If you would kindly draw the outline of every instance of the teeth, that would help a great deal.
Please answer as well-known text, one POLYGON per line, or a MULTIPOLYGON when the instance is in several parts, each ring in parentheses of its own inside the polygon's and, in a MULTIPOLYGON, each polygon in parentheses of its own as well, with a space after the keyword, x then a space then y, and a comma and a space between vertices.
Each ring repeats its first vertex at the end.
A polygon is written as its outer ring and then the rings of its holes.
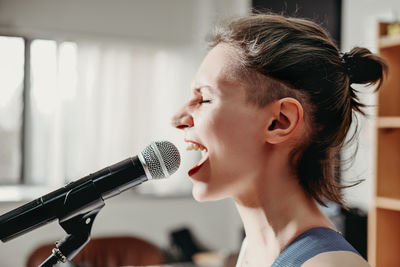
POLYGON ((189 143, 186 149, 187 150, 189 151, 194 150, 198 151, 199 149, 204 151, 208 151, 207 150, 204 146, 198 144, 190 143, 189 143))

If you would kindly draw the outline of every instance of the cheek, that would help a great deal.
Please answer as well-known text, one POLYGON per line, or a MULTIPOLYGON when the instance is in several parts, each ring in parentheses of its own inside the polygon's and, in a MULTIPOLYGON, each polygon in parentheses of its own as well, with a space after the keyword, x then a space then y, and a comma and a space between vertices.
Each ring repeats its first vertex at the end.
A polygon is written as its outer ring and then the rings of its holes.
MULTIPOLYGON (((207 139, 206 142, 215 142, 212 140, 218 140, 220 136, 224 134, 224 129, 226 129, 226 125, 227 125, 226 121, 223 116, 221 116, 219 109, 211 109, 197 117, 196 124, 196 129, 202 137, 207 139)), ((210 145, 212 144, 207 144, 210 145)))
POLYGON ((230 159, 231 164, 236 159, 240 160, 244 157, 252 157, 257 155, 257 151, 261 148, 264 142, 263 139, 264 126, 257 112, 245 110, 238 110, 234 108, 222 108, 222 107, 207 111, 206 115, 198 118, 197 124, 199 133, 206 143, 205 143, 209 148, 211 157, 215 159, 230 159))
POLYGON ((253 114, 249 114, 245 112, 238 112, 233 110, 230 112, 225 112, 231 114, 228 116, 222 116, 214 119, 213 123, 215 134, 221 141, 227 145, 231 146, 231 149, 243 150, 246 147, 252 147, 259 144, 262 140, 263 134, 263 126, 257 118, 255 118, 253 114))
POLYGON ((218 108, 220 109, 215 109, 209 112, 209 116, 207 116, 207 120, 203 121, 205 127, 209 132, 214 134, 218 138, 224 139, 232 133, 237 132, 239 124, 237 120, 238 115, 231 111, 223 108, 218 108))
POLYGON ((238 114, 234 120, 228 120, 221 124, 222 128, 218 127, 218 131, 221 132, 220 137, 224 139, 221 144, 220 150, 221 154, 217 155, 219 165, 218 169, 229 177, 233 179, 233 177, 241 177, 250 171, 255 170, 262 161, 264 154, 264 149, 265 145, 264 138, 264 126, 261 121, 245 114, 238 114))

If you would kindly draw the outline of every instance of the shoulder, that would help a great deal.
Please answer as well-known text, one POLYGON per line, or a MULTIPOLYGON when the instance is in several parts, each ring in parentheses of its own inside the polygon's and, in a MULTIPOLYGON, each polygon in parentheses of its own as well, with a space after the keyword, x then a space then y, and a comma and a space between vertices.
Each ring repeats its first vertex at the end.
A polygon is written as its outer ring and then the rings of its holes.
POLYGON ((313 257, 305 262, 301 267, 332 267, 336 266, 347 267, 370 267, 370 265, 359 255, 355 253, 347 251, 333 251, 321 253, 313 257))

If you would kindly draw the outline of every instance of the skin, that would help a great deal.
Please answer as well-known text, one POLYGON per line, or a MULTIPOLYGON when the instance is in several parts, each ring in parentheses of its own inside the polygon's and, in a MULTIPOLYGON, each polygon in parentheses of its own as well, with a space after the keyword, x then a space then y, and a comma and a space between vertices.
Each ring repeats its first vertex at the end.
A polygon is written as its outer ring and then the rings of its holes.
MULTIPOLYGON (((193 197, 199 201, 206 201, 232 198, 242 219, 246 234, 248 244, 242 265, 251 267, 270 266, 289 243, 302 232, 315 227, 323 227, 334 228, 330 222, 319 209, 315 202, 302 188, 295 173, 291 170, 290 153, 307 135, 307 129, 303 116, 303 109, 301 104, 293 98, 283 98, 264 107, 260 107, 248 102, 246 97, 247 83, 237 77, 235 69, 237 50, 226 44, 219 44, 210 51, 202 63, 193 81, 191 99, 181 107, 172 119, 172 126, 185 131, 185 142, 199 144, 206 148, 199 166, 188 172, 193 184, 193 197)), ((355 254, 346 252, 332 252, 319 254, 308 261, 303 266, 361 266, 369 266, 362 258, 355 254)))

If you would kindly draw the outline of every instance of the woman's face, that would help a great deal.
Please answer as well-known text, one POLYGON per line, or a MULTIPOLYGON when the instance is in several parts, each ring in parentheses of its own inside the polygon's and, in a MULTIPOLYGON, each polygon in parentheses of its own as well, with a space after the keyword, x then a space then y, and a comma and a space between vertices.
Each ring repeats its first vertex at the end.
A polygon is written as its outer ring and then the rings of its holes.
POLYGON ((193 181, 193 196, 199 201, 220 199, 241 194, 251 182, 251 178, 262 167, 266 148, 264 134, 266 130, 269 114, 266 110, 248 102, 246 98, 246 83, 235 77, 233 69, 235 62, 235 49, 225 44, 219 44, 210 51, 202 63, 194 79, 192 87, 192 97, 175 115, 172 120, 174 127, 185 130, 185 140, 188 144, 188 150, 202 150, 202 159, 187 172, 193 181))

